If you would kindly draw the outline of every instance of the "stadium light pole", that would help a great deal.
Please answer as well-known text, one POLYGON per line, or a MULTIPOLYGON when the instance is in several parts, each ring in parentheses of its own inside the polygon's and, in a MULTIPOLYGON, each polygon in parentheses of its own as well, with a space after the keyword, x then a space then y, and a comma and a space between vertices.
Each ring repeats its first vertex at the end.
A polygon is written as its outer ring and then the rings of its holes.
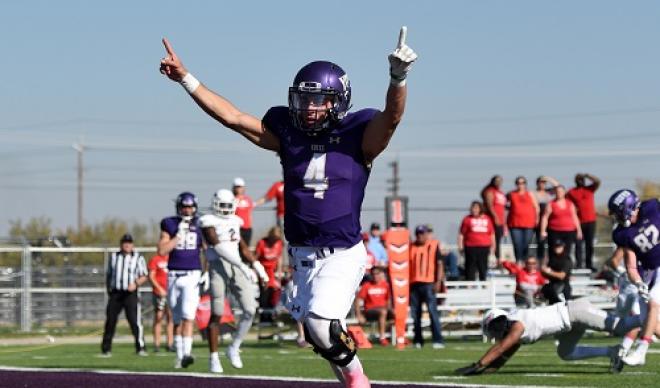
POLYGON ((81 140, 79 143, 75 143, 72 145, 73 149, 77 151, 77 227, 78 233, 82 233, 83 217, 83 155, 85 148, 81 140))

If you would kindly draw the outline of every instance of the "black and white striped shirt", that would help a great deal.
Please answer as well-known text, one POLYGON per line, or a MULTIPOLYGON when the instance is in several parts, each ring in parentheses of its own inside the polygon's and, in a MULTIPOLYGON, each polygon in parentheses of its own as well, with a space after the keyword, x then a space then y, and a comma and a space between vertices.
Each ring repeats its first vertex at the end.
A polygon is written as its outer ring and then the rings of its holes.
POLYGON ((108 290, 119 290, 126 291, 131 283, 134 283, 140 277, 148 275, 148 272, 145 259, 142 255, 135 251, 130 253, 113 252, 108 263, 107 274, 108 290))

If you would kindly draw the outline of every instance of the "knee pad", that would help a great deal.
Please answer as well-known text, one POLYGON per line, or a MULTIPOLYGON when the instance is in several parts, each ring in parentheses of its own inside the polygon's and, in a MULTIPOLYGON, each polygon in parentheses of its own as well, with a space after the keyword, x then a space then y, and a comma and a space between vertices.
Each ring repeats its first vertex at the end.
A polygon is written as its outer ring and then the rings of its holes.
POLYGON ((560 344, 557 348, 556 352, 559 357, 564 361, 569 361, 573 360, 572 354, 575 348, 574 346, 570 347, 571 346, 563 346, 560 344))
MULTIPOLYGON (((308 324, 303 324, 306 341, 312 345, 314 352, 320 355, 330 362, 338 366, 343 367, 349 364, 353 359, 357 352, 357 347, 352 338, 343 328, 339 320, 335 319, 329 321, 329 327, 328 336, 331 346, 328 348, 322 346, 317 343, 310 334, 310 330, 308 324)), ((318 333, 320 336, 324 333, 318 333)))

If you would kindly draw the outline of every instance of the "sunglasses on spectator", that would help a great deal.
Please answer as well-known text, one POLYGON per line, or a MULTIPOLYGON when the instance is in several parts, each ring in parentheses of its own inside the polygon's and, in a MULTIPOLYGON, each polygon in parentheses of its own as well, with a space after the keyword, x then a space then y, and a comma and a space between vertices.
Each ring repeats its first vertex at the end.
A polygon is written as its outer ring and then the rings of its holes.
POLYGON ((524 181, 517 181, 516 184, 519 185, 524 185, 528 182, 524 181))

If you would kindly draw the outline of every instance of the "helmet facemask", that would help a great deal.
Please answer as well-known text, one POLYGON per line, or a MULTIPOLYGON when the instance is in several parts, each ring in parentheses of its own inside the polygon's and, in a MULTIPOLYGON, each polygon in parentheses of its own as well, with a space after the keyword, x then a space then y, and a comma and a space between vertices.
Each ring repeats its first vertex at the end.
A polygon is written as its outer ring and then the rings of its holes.
POLYGON ((338 110, 339 100, 337 92, 332 90, 321 90, 319 85, 307 82, 297 88, 293 87, 289 88, 289 109, 295 126, 300 129, 309 134, 314 135, 321 132, 340 120, 338 110))
POLYGON ((230 191, 226 190, 220 190, 213 196, 212 206, 214 211, 216 215, 225 218, 234 215, 236 210, 236 201, 234 195, 230 191))

